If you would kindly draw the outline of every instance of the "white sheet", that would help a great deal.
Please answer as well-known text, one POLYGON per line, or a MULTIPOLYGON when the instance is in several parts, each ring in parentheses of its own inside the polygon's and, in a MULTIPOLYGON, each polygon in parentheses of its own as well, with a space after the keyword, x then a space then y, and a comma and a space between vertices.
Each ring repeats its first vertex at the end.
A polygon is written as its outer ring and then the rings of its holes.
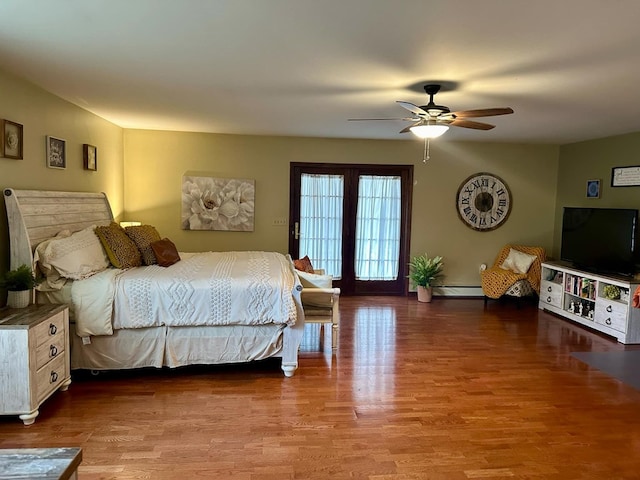
POLYGON ((84 337, 99 335, 113 335, 112 318, 112 307, 115 291, 116 279, 125 271, 117 269, 108 269, 84 280, 74 280, 71 286, 71 295, 77 336, 84 337))
POLYGON ((181 254, 182 260, 167 268, 155 265, 124 270, 108 269, 87 279, 74 281, 71 289, 76 329, 78 336, 112 335, 114 330, 129 328, 146 328, 160 326, 194 326, 294 324, 297 318, 294 296, 299 300, 300 285, 289 256, 274 252, 205 252, 192 254, 181 254))

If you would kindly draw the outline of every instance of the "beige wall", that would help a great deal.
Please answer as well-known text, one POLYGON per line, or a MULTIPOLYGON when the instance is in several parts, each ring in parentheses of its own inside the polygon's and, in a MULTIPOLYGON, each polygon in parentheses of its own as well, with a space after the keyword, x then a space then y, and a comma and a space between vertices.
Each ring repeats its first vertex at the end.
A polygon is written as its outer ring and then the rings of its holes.
MULTIPOLYGON (((69 191, 105 191, 108 195, 115 215, 123 211, 123 133, 122 129, 25 81, 0 71, 0 117, 23 125, 24 144, 22 160, 0 158, 0 188, 64 190, 69 191), (45 138, 48 134, 66 140, 67 156, 67 168, 63 170, 46 168, 45 159, 45 138), (82 146, 85 142, 98 147, 98 171, 83 170, 82 146)), ((0 205, 0 273, 8 269, 8 234, 3 196, 0 205)), ((4 305, 4 292, 0 292, 0 305, 4 305)))
POLYGON ((501 246, 508 242, 552 247, 558 163, 558 146, 448 142, 443 138, 431 144, 431 160, 422 164, 423 144, 418 141, 379 141, 226 135, 157 131, 125 130, 125 217, 130 220, 138 220, 155 225, 161 234, 170 238, 184 251, 261 249, 288 252, 288 228, 271 225, 275 217, 288 217, 290 162, 415 164, 411 250, 413 254, 424 252, 445 257, 446 284, 450 286, 479 286, 478 268, 481 263, 491 263, 501 246), (185 173, 228 178, 250 178, 256 180, 256 216, 254 233, 185 231, 180 229, 181 178, 185 173), (472 174, 484 171, 499 175, 510 187, 513 199, 513 209, 507 222, 495 231, 477 232, 465 226, 457 216, 454 199, 460 183, 472 174))
MULTIPOLYGON (((559 147, 546 145, 499 144, 447 141, 445 137, 432 143, 430 161, 422 164, 423 144, 415 140, 382 141, 225 135, 137 130, 124 130, 90 113, 13 76, 0 72, 0 116, 24 125, 24 160, 0 159, 0 187, 81 191, 106 191, 117 218, 138 220, 155 225, 162 235, 172 238, 182 251, 259 249, 287 252, 288 228, 272 225, 273 218, 288 217, 290 162, 415 164, 411 252, 445 256, 446 283, 451 286, 479 286, 478 266, 482 263, 491 263, 500 247, 507 242, 552 246, 559 164, 559 147), (180 230, 181 179, 184 173, 256 180, 256 219, 254 232, 197 232, 180 230), (470 175, 479 172, 490 172, 503 178, 512 191, 513 207, 509 220, 494 232, 476 232, 466 227, 458 218, 455 207, 455 196, 460 183, 470 175), (45 135, 56 136, 67 140, 67 167, 64 171, 45 167, 45 135), (84 142, 98 146, 98 172, 83 171, 81 146, 84 142)), ((3 214, 0 221, 0 271, 7 270, 8 238, 6 218, 3 214)))
POLYGON ((565 145, 560 148, 560 167, 558 175, 558 184, 554 244, 553 254, 559 258, 561 237, 562 208, 566 206, 584 206, 600 208, 635 208, 640 209, 640 187, 611 187, 611 175, 613 167, 640 165, 640 133, 632 133, 623 135, 565 145), (601 197, 597 199, 586 198, 586 182, 591 179, 601 179, 601 197))

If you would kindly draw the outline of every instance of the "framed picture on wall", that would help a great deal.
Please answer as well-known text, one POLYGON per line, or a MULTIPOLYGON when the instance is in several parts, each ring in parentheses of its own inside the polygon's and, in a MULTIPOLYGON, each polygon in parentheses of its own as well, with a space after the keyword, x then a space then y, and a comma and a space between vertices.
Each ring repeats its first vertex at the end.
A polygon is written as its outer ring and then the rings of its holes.
POLYGON ((66 169, 66 141, 62 139, 50 136, 46 136, 46 157, 47 165, 49 168, 66 169))
POLYGON ((611 184, 612 187, 619 187, 640 186, 640 166, 627 166, 623 167, 615 167, 612 169, 611 184))
POLYGON ((3 137, 1 152, 3 157, 13 159, 23 159, 23 125, 7 120, 2 120, 2 139, 3 137))
POLYGON ((88 170, 97 171, 97 147, 89 144, 83 144, 83 157, 84 169, 88 170))
POLYGON ((601 188, 601 181, 598 179, 587 180, 586 193, 586 198, 600 198, 601 188))

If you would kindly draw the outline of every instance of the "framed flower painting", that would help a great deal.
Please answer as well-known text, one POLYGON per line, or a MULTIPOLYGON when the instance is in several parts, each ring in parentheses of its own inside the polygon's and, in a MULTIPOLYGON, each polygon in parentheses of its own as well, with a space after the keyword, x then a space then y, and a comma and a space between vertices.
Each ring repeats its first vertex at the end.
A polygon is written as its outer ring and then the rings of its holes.
POLYGON ((254 231, 255 180, 192 176, 183 176, 182 183, 182 201, 181 224, 183 230, 241 231, 254 231))

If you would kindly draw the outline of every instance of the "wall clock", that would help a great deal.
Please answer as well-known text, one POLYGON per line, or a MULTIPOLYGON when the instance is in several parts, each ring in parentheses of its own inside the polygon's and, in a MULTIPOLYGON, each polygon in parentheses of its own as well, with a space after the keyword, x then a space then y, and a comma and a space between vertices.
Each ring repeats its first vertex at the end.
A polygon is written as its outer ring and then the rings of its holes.
POLYGON ((461 183, 456 196, 456 206, 460 219, 470 228, 480 231, 487 231, 495 229, 504 223, 509 215, 512 203, 510 190, 504 181, 496 175, 484 172, 473 174, 461 183))

